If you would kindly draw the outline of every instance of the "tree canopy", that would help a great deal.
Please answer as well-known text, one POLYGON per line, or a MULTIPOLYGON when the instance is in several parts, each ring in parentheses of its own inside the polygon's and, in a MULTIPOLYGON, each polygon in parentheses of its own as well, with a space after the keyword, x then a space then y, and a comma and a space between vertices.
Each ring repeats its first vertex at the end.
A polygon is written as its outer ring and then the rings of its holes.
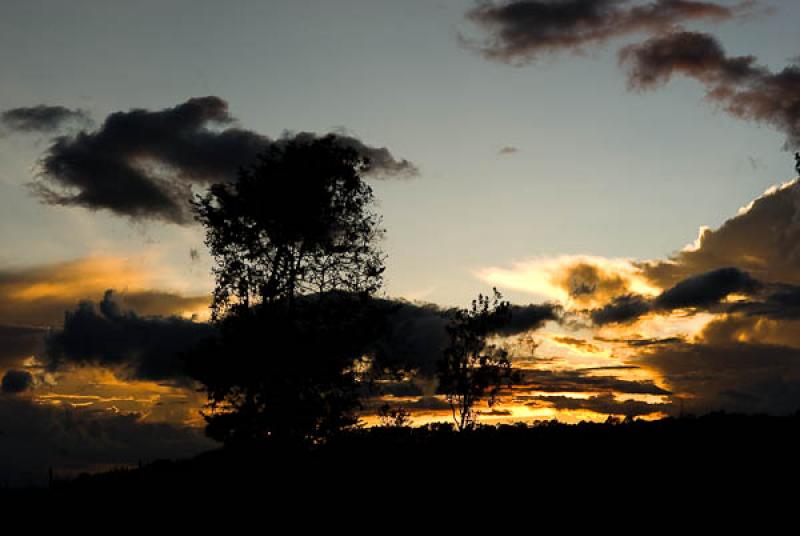
POLYGON ((374 196, 371 187, 360 178, 370 163, 354 150, 340 145, 335 136, 331 135, 319 139, 287 141, 270 147, 253 166, 241 169, 237 181, 213 185, 209 192, 195 203, 197 217, 207 231, 206 244, 215 260, 216 285, 212 307, 216 318, 232 307, 281 302, 290 306, 298 295, 351 292, 372 294, 382 286, 384 255, 376 244, 383 234, 380 216, 372 210, 374 196))
POLYGON ((191 372, 204 386, 209 398, 208 434, 225 441, 268 439, 319 441, 355 424, 361 385, 362 359, 380 321, 371 298, 382 285, 384 255, 377 244, 383 233, 380 216, 373 211, 373 190, 360 176, 370 163, 351 149, 341 146, 334 135, 312 140, 293 140, 272 146, 253 166, 241 169, 236 182, 215 185, 195 203, 196 216, 206 229, 208 247, 216 262, 212 311, 220 336, 192 353, 187 361, 191 372))

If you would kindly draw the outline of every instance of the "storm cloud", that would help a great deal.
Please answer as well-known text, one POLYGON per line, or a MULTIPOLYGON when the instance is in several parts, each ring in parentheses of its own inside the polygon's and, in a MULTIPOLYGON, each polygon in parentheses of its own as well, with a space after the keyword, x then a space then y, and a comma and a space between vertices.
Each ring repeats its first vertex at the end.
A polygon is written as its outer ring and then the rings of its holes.
POLYGON ((717 39, 708 34, 683 31, 678 31, 654 37, 642 43, 627 46, 620 51, 620 63, 627 67, 629 87, 636 90, 649 90, 665 84, 673 75, 680 74, 697 80, 705 86, 707 99, 718 104, 728 113, 742 119, 755 121, 770 125, 786 135, 785 149, 800 149, 800 64, 794 62, 776 73, 758 64, 755 56, 728 56, 717 39))
POLYGON ((544 55, 564 50, 579 52, 610 39, 635 33, 660 33, 688 21, 723 21, 749 12, 756 2, 745 1, 732 6, 725 6, 710 2, 686 0, 656 0, 642 5, 626 0, 514 0, 500 3, 482 2, 467 13, 467 17, 490 34, 483 42, 466 41, 467 45, 477 49, 489 59, 515 63, 528 63, 544 55))
MULTIPOLYGON (((189 202, 193 194, 193 187, 203 188, 213 183, 234 180, 238 169, 253 163, 267 148, 294 140, 302 143, 317 139, 318 135, 306 132, 285 135, 276 140, 252 131, 233 126, 234 118, 229 112, 227 101, 215 96, 193 98, 173 107, 155 111, 138 109, 110 114, 97 130, 80 132, 73 136, 61 136, 55 139, 42 158, 40 175, 32 188, 45 203, 78 206, 94 210, 103 209, 136 219, 152 219, 187 225, 192 221, 189 202)), ((367 175, 382 177, 417 174, 416 167, 406 160, 396 160, 387 148, 369 146, 356 138, 344 135, 330 134, 341 146, 351 148, 368 161, 367 175)))
POLYGON ((14 108, 5 111, 0 114, 0 124, 8 130, 28 133, 32 132, 48 134, 56 132, 67 126, 88 127, 93 124, 91 118, 85 110, 71 109, 61 106, 37 105, 39 106, 14 108))

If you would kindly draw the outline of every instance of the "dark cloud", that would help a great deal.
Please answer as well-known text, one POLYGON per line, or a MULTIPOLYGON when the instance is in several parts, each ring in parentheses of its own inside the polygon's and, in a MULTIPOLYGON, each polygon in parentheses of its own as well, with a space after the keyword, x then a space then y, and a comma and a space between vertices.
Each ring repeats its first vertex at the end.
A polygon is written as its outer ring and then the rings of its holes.
POLYGON ((6 110, 0 114, 0 123, 9 130, 24 132, 53 133, 69 125, 80 127, 87 127, 92 125, 92 121, 88 113, 82 110, 68 108, 61 106, 38 105, 33 107, 23 107, 6 110))
POLYGON ((745 272, 733 267, 727 267, 687 278, 661 294, 654 301, 656 308, 663 310, 697 307, 707 307, 717 303, 731 294, 738 293, 750 294, 760 288, 760 284, 745 272))
POLYGON ((13 485, 46 485, 48 468, 53 468, 57 477, 84 471, 101 470, 158 459, 187 457, 215 447, 214 443, 203 436, 202 429, 170 424, 142 422, 141 415, 133 413, 127 414, 81 408, 37 404, 27 400, 7 397, 0 401, 0 482, 13 485))
POLYGON ((729 266, 735 266, 763 283, 775 283, 800 284, 800 186, 795 180, 778 188, 772 188, 717 229, 704 228, 695 246, 682 251, 666 261, 641 263, 640 267, 647 278, 662 288, 673 286, 682 280, 697 274, 729 266))
POLYGON ((599 341, 625 344, 631 347, 643 347, 678 343, 683 342, 683 339, 677 337, 655 338, 649 338, 645 339, 639 338, 622 338, 614 339, 595 336, 594 339, 599 341))
POLYGON ((718 330, 713 337, 706 333, 698 343, 686 343, 653 348, 643 353, 639 359, 641 365, 658 373, 684 401, 686 411, 699 414, 720 410, 754 413, 787 414, 800 410, 800 349, 782 345, 724 340, 718 330))
MULTIPOLYGON (((40 179, 34 183, 34 190, 46 203, 80 206, 91 209, 107 209, 117 214, 139 219, 154 219, 184 224, 192 221, 188 203, 192 196, 192 186, 202 188, 212 183, 234 179, 238 168, 252 164, 258 155, 270 147, 279 146, 290 141, 306 142, 319 138, 315 133, 286 134, 282 139, 273 140, 258 133, 233 126, 234 118, 229 114, 227 102, 218 97, 209 96, 191 99, 174 107, 156 111, 137 109, 109 114, 98 130, 81 132, 74 136, 62 136, 56 139, 43 157, 40 179)), ((351 148, 370 161, 367 173, 377 176, 391 176, 415 174, 417 169, 408 161, 395 159, 388 149, 369 146, 352 136, 329 134, 343 146, 351 148)))
POLYGON ((723 109, 735 117, 769 124, 786 135, 786 148, 800 149, 800 64, 794 63, 775 73, 757 64, 754 56, 728 56, 718 41, 713 36, 701 33, 680 31, 654 37, 642 43, 627 46, 620 51, 620 62, 628 68, 629 86, 634 89, 651 89, 666 83, 674 74, 681 74, 695 79, 705 85, 708 99, 720 104, 723 109))
MULTIPOLYGON (((424 374, 431 374, 436 370, 436 366, 449 342, 446 328, 454 311, 431 304, 415 303, 400 300, 388 301, 384 302, 390 311, 387 321, 387 334, 378 342, 378 355, 381 360, 418 369, 424 374)), ((560 308, 552 304, 511 305, 511 318, 508 324, 494 334, 502 336, 513 336, 538 329, 550 320, 557 321, 560 317, 560 308)))
POLYGON ((385 304, 390 310, 387 320, 387 331, 378 343, 377 351, 378 359, 382 362, 418 369, 424 374, 430 375, 435 371, 436 365, 448 343, 447 326, 448 316, 452 311, 432 304, 414 303, 400 300, 396 301, 387 300, 385 304))
POLYGON ((756 301, 750 301, 734 304, 729 308, 729 312, 740 312, 752 316, 760 316, 773 319, 796 319, 800 318, 800 287, 789 285, 776 285, 774 291, 766 295, 762 300, 756 301))
POLYGON ((111 291, 107 291, 102 301, 96 305, 91 302, 82 302, 77 309, 66 313, 63 329, 52 333, 47 339, 45 362, 47 367, 55 370, 68 365, 91 365, 111 368, 125 378, 173 381, 185 381, 184 369, 180 354, 215 333, 209 324, 190 321, 176 317, 145 317, 123 309, 111 291))
POLYGON ((585 398, 579 398, 560 396, 546 396, 536 397, 537 401, 544 402, 553 407, 560 410, 586 410, 609 415, 620 415, 634 417, 669 412, 672 408, 672 404, 658 403, 650 403, 634 400, 618 400, 611 394, 602 394, 585 398))
POLYGON ((593 322, 598 325, 630 322, 649 312, 668 312, 678 309, 708 309, 719 304, 724 298, 737 293, 748 295, 755 293, 761 289, 762 285, 745 272, 733 267, 726 267, 689 277, 679 282, 652 300, 638 295, 625 295, 617 297, 603 307, 589 312, 593 322))
POLYGON ((565 50, 579 52, 610 39, 638 32, 656 33, 665 31, 681 23, 697 20, 722 21, 749 12, 755 1, 745 1, 732 6, 724 6, 711 2, 684 0, 658 0, 642 5, 626 0, 513 0, 498 3, 482 2, 467 13, 467 17, 489 33, 489 37, 481 42, 465 41, 466 45, 479 50, 486 58, 507 62, 528 63, 543 55, 565 50))
POLYGON ((548 321, 558 321, 561 317, 562 310, 560 306, 554 304, 546 303, 545 304, 511 305, 511 317, 508 323, 495 333, 504 336, 512 336, 539 329, 548 321))
POLYGON ((548 370, 529 370, 521 371, 522 379, 520 386, 515 388, 515 393, 523 393, 527 391, 534 391, 550 393, 565 392, 592 392, 632 394, 667 395, 671 392, 650 381, 625 380, 614 376, 601 376, 595 375, 593 369, 586 370, 568 370, 564 371, 548 370))
POLYGON ((591 311, 590 315, 593 322, 597 325, 601 325, 613 323, 622 323, 629 322, 638 318, 651 310, 651 306, 650 301, 641 296, 633 294, 619 296, 614 298, 611 302, 598 309, 591 311))
POLYGON ((34 382, 34 377, 29 371, 13 369, 7 371, 3 376, 0 385, 3 393, 16 394, 21 393, 31 388, 34 382))

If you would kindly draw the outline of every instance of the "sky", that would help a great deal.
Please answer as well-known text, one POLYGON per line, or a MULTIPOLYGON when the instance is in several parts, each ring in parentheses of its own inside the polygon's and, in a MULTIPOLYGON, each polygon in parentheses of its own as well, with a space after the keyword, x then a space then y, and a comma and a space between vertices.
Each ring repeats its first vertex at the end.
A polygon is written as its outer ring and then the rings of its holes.
MULTIPOLYGON (((535 378, 493 417, 595 419, 632 413, 652 417, 675 413, 675 407, 783 412, 800 408, 799 342, 793 334, 792 290, 797 283, 794 227, 800 215, 793 157, 800 129, 797 74, 790 67, 800 53, 800 3, 788 1, 554 0, 483 3, 472 1, 146 1, 138 2, 5 0, 0 13, 0 213, 0 327, 0 371, 31 372, 22 390, 9 389, 0 404, 0 417, 30 410, 43 422, 58 422, 67 414, 90 423, 98 419, 130 443, 172 433, 167 455, 209 447, 199 432, 198 395, 165 372, 131 368, 124 358, 67 354, 56 367, 42 340, 64 328, 64 311, 79 312, 79 301, 90 300, 99 316, 116 299, 132 312, 126 318, 172 329, 170 314, 204 323, 213 282, 202 229, 184 217, 173 196, 201 189, 231 170, 225 140, 204 133, 234 129, 255 146, 302 132, 337 133, 365 154, 383 156, 369 180, 384 219, 387 263, 385 297, 459 307, 495 286, 516 305, 551 303, 559 312, 552 319, 533 322, 525 340, 505 340, 535 378), (133 178, 168 193, 159 208, 139 190, 122 188, 130 163, 151 168, 133 178), (167 118, 167 111, 188 103, 195 119, 167 118), (692 299, 680 297, 687 290, 715 291, 692 299), (104 120, 118 113, 119 129, 104 120)), ((420 409, 418 422, 440 417, 442 407, 428 378, 406 403, 420 409)), ((62 465, 116 463, 130 452, 103 458, 88 452, 62 465)), ((45 425, 24 432, 51 446, 71 439, 47 437, 45 425)), ((414 327, 435 323, 421 306, 410 313, 414 327)))

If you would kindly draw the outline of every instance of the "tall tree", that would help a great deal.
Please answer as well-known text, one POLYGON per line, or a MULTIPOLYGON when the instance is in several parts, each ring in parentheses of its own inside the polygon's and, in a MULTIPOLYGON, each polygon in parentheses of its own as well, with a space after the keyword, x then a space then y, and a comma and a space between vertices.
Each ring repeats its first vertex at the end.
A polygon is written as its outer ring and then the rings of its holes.
POLYGON ((251 167, 242 169, 236 182, 215 185, 195 203, 197 217, 207 231, 206 243, 216 262, 212 317, 219 328, 219 339, 195 351, 188 359, 189 370, 204 385, 209 397, 208 434, 225 441, 266 439, 319 440, 354 424, 360 386, 361 359, 378 325, 371 297, 382 285, 384 255, 377 244, 383 233, 380 216, 373 211, 373 191, 360 177, 370 163, 351 149, 341 146, 334 135, 318 139, 289 141, 274 145, 251 167))
POLYGON ((450 405, 453 418, 458 429, 462 431, 473 427, 476 422, 476 405, 483 399, 490 407, 494 405, 503 387, 514 381, 514 376, 507 350, 488 342, 490 335, 509 323, 511 316, 511 307, 509 302, 502 300, 502 295, 494 288, 492 297, 480 294, 468 309, 456 309, 447 328, 450 342, 439 365, 438 373, 440 390, 450 405))

